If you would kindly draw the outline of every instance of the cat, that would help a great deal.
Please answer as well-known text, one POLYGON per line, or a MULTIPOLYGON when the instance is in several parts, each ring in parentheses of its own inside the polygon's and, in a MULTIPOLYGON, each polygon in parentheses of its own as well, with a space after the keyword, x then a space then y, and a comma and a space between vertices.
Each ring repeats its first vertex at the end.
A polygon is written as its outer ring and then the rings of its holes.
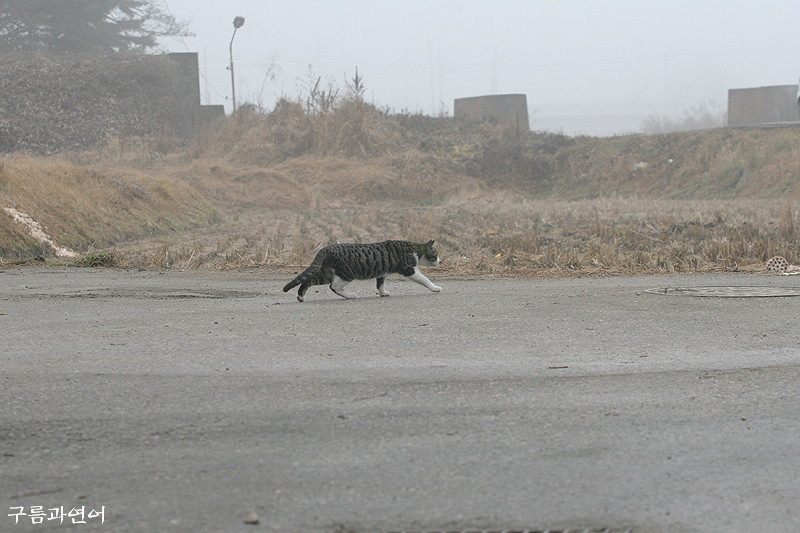
POLYGON ((300 284, 297 295, 297 300, 303 302, 308 288, 313 285, 329 284, 332 291, 343 298, 349 299, 357 297, 354 293, 346 291, 345 287, 353 280, 376 279, 378 292, 382 297, 391 295, 385 290, 386 275, 393 273, 401 274, 434 292, 440 292, 441 288, 433 283, 419 271, 419 265, 438 266, 440 261, 432 239, 425 244, 398 240, 388 240, 380 243, 364 244, 336 244, 327 246, 319 251, 309 267, 285 286, 282 291, 286 292, 300 284))

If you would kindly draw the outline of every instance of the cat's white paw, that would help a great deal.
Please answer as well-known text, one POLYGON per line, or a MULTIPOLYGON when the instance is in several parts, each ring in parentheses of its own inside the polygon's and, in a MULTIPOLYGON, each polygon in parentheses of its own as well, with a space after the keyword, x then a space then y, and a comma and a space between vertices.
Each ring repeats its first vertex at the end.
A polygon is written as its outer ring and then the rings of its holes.
POLYGON ((436 286, 434 285, 429 289, 433 292, 437 292, 437 293, 441 291, 443 289, 439 286, 436 286))
POLYGON ((297 300, 300 302, 304 302, 305 299, 304 296, 297 295, 297 300))
POLYGON ((379 294, 382 297, 387 297, 392 295, 390 293, 386 291, 379 292, 379 294))

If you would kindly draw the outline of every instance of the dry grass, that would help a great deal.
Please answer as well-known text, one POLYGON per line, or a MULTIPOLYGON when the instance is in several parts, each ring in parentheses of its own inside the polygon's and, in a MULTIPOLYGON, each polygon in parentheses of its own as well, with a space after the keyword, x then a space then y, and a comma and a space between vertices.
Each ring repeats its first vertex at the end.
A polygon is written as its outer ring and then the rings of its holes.
POLYGON ((420 241, 434 238, 444 261, 440 273, 461 274, 502 274, 531 275, 539 273, 650 273, 762 269, 767 258, 782 254, 791 262, 800 262, 800 244, 795 233, 786 233, 788 212, 796 219, 797 211, 783 203, 759 200, 703 201, 628 199, 606 199, 575 201, 514 200, 503 194, 437 206, 399 207, 389 204, 358 207, 323 207, 311 214, 291 209, 272 209, 264 216, 250 215, 208 234, 194 233, 192 243, 142 242, 130 248, 125 265, 144 267, 216 268, 299 268, 308 264, 317 250, 334 242, 372 242, 392 238, 420 241))
MULTIPOLYGON (((755 269, 775 254, 800 263, 796 199, 800 193, 800 130, 753 131, 723 130, 601 139, 518 132, 492 124, 473 125, 414 115, 391 115, 351 98, 323 112, 286 100, 269 113, 245 112, 219 123, 183 147, 163 138, 116 140, 101 150, 45 160, 13 155, 0 160, 0 203, 28 213, 50 230, 55 241, 83 253, 110 249, 117 265, 162 268, 301 268, 321 246, 336 242, 371 242, 394 238, 422 241, 435 238, 444 259, 443 272, 499 275, 578 272, 629 273, 755 269)), ((0 216, 0 261, 46 253, 0 216)))
MULTIPOLYGON (((192 225, 212 222, 216 216, 213 207, 184 182, 154 176, 131 169, 123 169, 100 165, 92 167, 78 166, 61 159, 36 159, 15 154, 0 161, 0 203, 4 207, 12 207, 33 217, 59 245, 86 252, 96 248, 104 248, 134 237, 162 234, 187 228, 192 225)), ((46 253, 38 244, 31 242, 23 229, 12 223, 10 217, 2 216, 0 220, 0 258, 46 253)))
POLYGON ((800 127, 770 130, 723 129, 683 132, 649 136, 637 135, 605 139, 585 138, 559 151, 552 177, 544 186, 546 192, 572 198, 604 196, 631 196, 688 199, 779 198, 800 196, 800 127))

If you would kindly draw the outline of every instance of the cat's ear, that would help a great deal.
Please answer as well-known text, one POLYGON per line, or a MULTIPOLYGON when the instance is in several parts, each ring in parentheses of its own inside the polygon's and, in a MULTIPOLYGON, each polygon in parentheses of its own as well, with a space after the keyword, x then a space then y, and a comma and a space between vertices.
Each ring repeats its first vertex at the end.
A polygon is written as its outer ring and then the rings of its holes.
POLYGON ((434 243, 434 240, 431 240, 426 243, 427 248, 428 247, 432 247, 434 243))

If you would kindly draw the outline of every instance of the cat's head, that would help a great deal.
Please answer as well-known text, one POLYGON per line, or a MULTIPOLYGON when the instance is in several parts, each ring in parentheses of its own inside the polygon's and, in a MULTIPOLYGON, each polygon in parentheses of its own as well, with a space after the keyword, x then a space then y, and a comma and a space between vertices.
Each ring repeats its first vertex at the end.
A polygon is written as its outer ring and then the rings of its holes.
POLYGON ((419 264, 426 266, 439 266, 440 261, 437 250, 433 246, 435 240, 431 240, 426 243, 420 245, 420 251, 419 264))

